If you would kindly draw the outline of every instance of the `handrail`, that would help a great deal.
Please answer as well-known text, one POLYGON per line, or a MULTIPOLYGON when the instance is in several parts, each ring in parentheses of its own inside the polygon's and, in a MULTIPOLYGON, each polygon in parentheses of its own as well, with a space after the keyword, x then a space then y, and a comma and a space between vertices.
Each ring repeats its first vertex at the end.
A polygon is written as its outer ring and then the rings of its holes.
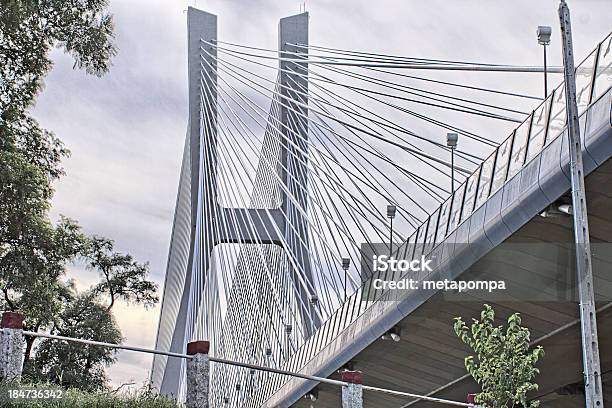
MULTIPOLYGON (((98 346, 131 351, 189 359, 195 357, 190 355, 165 351, 98 341, 49 334, 45 333, 22 330, 22 334, 26 336, 38 337, 81 344, 98 346)), ((283 375, 327 384, 336 386, 345 387, 350 385, 348 382, 322 377, 268 367, 209 356, 209 361, 217 363, 236 366, 244 368, 283 375)), ((365 385, 361 385, 365 390, 389 394, 399 396, 405 396, 431 402, 454 406, 458 406, 470 408, 477 408, 478 406, 474 404, 455 401, 389 389, 365 385)), ((0 329, 0 333, 4 333, 6 329, 0 329)))

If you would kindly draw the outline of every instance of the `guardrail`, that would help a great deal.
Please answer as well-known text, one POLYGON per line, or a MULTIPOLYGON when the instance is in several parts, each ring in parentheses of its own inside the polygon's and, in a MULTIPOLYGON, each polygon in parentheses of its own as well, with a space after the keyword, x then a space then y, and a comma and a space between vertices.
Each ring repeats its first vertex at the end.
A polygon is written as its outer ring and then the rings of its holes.
POLYGON ((20 381, 23 367, 24 350, 24 337, 29 336, 88 345, 181 358, 187 359, 187 408, 209 408, 209 366, 211 362, 221 364, 231 365, 249 369, 305 379, 311 381, 341 387, 343 408, 363 408, 363 390, 413 398, 443 405, 472 408, 480 407, 472 403, 460 402, 400 391, 364 385, 361 371, 341 371, 341 380, 337 380, 235 361, 209 356, 210 345, 208 341, 195 341, 187 344, 187 353, 183 354, 134 346, 124 345, 23 330, 23 316, 14 312, 3 312, 0 324, 0 376, 7 381, 20 381))

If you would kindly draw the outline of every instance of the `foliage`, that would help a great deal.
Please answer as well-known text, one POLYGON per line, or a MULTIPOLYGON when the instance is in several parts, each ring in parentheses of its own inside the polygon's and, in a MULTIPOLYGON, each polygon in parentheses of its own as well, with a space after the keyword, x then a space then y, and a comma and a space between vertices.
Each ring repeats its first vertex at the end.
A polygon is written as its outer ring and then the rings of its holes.
POLYGON ((113 18, 106 12, 107 0, 5 0, 0 3, 0 82, 0 121, 19 122, 24 112, 32 103, 42 86, 43 78, 52 65, 48 55, 50 50, 55 47, 61 47, 73 57, 75 67, 85 69, 89 74, 101 75, 109 70, 111 58, 117 53, 113 41, 113 18))
POLYGON ((46 389, 55 388, 51 384, 43 382, 35 382, 37 383, 14 384, 0 383, 0 406, 9 408, 81 408, 85 407, 108 408, 176 408, 176 402, 159 395, 152 391, 149 387, 145 387, 139 390, 123 393, 108 391, 84 391, 73 388, 66 389, 62 399, 54 402, 16 401, 8 399, 8 389, 46 389))
MULTIPOLYGON (((48 327, 56 318, 70 298, 73 283, 61 281, 67 266, 83 249, 86 239, 75 222, 66 218, 61 218, 57 225, 53 226, 46 217, 27 214, 30 218, 15 233, 9 232, 0 243, 0 283, 3 296, 0 300, 0 305, 5 310, 19 311, 24 315, 26 329, 36 331, 48 327)), ((34 338, 26 337, 26 363, 29 358, 34 338)))
MULTIPOLYGON (((58 384, 64 387, 72 387, 87 390, 101 389, 105 387, 107 379, 103 368, 115 362, 115 349, 47 339, 43 339, 37 348, 32 376, 58 384)), ((63 336, 118 344, 122 340, 120 331, 113 317, 106 307, 97 301, 95 295, 89 292, 75 296, 62 312, 52 332, 63 336)))
MULTIPOLYGON (((49 325, 61 309, 71 284, 60 280, 64 273, 67 265, 84 249, 85 238, 75 221, 62 217, 56 225, 52 224, 48 218, 49 201, 52 193, 49 181, 49 174, 45 174, 44 168, 33 163, 22 152, 6 150, 0 152, 0 287, 1 293, 0 304, 4 310, 20 311, 24 314, 27 329, 36 331, 49 325)), ((31 353, 33 338, 27 338, 26 349, 26 361, 31 353)))
MULTIPOLYGON (((27 112, 42 87, 44 77, 52 65, 48 55, 52 47, 61 47, 74 58, 76 67, 85 69, 88 73, 100 75, 109 70, 111 57, 117 52, 113 44, 113 25, 111 16, 106 12, 107 0, 8 0, 0 2, 0 288, 3 296, 0 304, 6 309, 23 311, 28 329, 37 330, 48 325, 60 309, 66 293, 66 284, 59 280, 69 262, 83 252, 85 239, 76 222, 64 217, 55 226, 49 221, 48 212, 53 192, 51 183, 63 174, 61 159, 69 154, 60 140, 50 132, 41 128, 27 112)), ((26 360, 32 345, 27 345, 26 360)))
POLYGON ((89 267, 100 271, 102 281, 93 288, 93 292, 97 294, 105 294, 109 296, 108 310, 112 309, 117 299, 121 299, 129 303, 139 304, 148 307, 158 303, 157 285, 146 279, 148 272, 148 264, 137 263, 130 254, 122 254, 114 251, 114 242, 105 238, 94 237, 91 241, 88 255, 89 267))
MULTIPOLYGON (((48 215, 53 192, 52 183, 64 174, 60 161, 70 153, 54 134, 42 128, 28 113, 43 85, 43 79, 53 65, 48 55, 54 47, 61 48, 73 58, 75 68, 83 69, 89 74, 100 76, 108 71, 116 51, 113 41, 113 20, 107 10, 108 0, 2 0, 0 7, 0 308, 23 312, 27 329, 33 331, 45 330, 69 336, 116 343, 121 341, 121 334, 110 312, 117 298, 147 306, 157 302, 156 285, 146 279, 149 265, 136 262, 131 256, 113 251, 113 242, 107 239, 85 236, 76 221, 63 217, 54 225, 48 215), (67 266, 79 257, 85 257, 90 268, 101 272, 102 281, 86 293, 77 294, 73 282, 63 280, 67 266), (101 295, 108 295, 110 299, 108 306, 100 301, 101 295)), ((104 385, 106 380, 103 368, 114 361, 113 350, 43 340, 36 352, 36 365, 29 364, 35 338, 26 336, 26 370, 34 375, 43 373, 57 383, 87 389, 95 389, 104 385)))
POLYGON ((539 401, 527 401, 527 393, 539 389, 534 380, 539 371, 535 366, 537 362, 545 354, 541 345, 530 351, 530 330, 523 326, 519 313, 511 315, 507 320, 507 327, 499 326, 494 326, 495 312, 490 306, 485 304, 480 320, 474 319, 470 329, 460 317, 455 318, 454 330, 459 338, 475 352, 476 356, 469 355, 465 359, 465 365, 468 372, 481 387, 481 392, 476 395, 476 403, 483 404, 491 408, 502 408, 520 406, 527 408, 534 408, 539 406, 539 401))

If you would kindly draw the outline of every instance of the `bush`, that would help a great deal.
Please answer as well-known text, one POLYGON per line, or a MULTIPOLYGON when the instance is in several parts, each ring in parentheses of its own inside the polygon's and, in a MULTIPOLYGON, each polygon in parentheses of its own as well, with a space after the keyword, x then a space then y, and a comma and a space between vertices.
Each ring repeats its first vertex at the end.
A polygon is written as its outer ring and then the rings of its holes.
POLYGON ((519 314, 513 314, 507 320, 507 326, 495 326, 495 312, 490 306, 485 304, 480 320, 474 319, 470 328, 460 317, 455 318, 454 328, 458 337, 476 353, 465 358, 465 365, 468 372, 481 387, 482 391, 476 395, 475 402, 491 408, 504 408, 513 407, 534 408, 539 407, 539 401, 535 400, 529 401, 527 396, 529 392, 538 390, 538 384, 534 382, 539 371, 535 366, 539 359, 543 357, 544 353, 542 346, 530 349, 530 332, 528 328, 522 326, 522 322, 519 314))
POLYGON ((2 382, 0 385, 0 407, 31 408, 135 408, 176 408, 175 402, 157 394, 150 389, 146 387, 137 391, 122 393, 115 393, 102 391, 88 392, 76 389, 62 389, 51 383, 19 384, 13 384, 2 382), (17 400, 8 398, 10 389, 33 390, 31 389, 42 390, 50 389, 57 390, 63 390, 62 398, 57 400, 42 401, 18 399, 17 400))

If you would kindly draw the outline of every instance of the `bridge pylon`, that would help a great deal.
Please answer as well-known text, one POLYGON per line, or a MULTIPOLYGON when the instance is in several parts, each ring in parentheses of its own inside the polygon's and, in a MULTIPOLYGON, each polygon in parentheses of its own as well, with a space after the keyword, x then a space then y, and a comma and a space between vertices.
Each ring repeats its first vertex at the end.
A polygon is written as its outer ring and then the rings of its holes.
MULTIPOLYGON (((279 57, 278 96, 274 98, 278 108, 278 117, 269 116, 268 120, 278 135, 279 155, 274 163, 276 176, 280 181, 275 189, 281 200, 267 200, 275 205, 252 208, 231 208, 220 205, 218 172, 219 162, 219 131, 218 90, 217 35, 217 16, 191 7, 188 10, 188 79, 189 119, 176 212, 173 229, 156 348, 184 354, 188 342, 194 340, 209 340, 213 337, 207 321, 209 303, 205 300, 204 286, 209 279, 216 279, 210 274, 215 246, 227 243, 239 244, 276 245, 282 249, 290 282, 296 295, 297 310, 286 311, 299 315, 302 323, 302 332, 307 338, 320 326, 321 320, 313 301, 315 290, 311 269, 307 215, 308 203, 308 122, 307 118, 308 90, 308 63, 300 60, 307 56, 308 32, 308 12, 281 19, 279 25, 279 57)), ((155 356, 151 377, 152 382, 164 395, 185 396, 185 362, 178 358, 155 356)), ((215 349, 215 344, 211 341, 211 354, 215 349)))

